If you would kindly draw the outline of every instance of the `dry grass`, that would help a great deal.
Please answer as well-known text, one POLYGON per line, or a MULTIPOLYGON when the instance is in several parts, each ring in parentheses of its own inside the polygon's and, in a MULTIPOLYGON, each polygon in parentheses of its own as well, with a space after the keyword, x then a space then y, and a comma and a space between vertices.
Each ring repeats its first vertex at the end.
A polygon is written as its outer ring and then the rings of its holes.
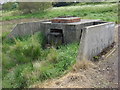
POLYGON ((57 87, 62 88, 75 88, 73 87, 77 88, 81 88, 92 87, 91 84, 91 82, 95 82, 92 80, 92 76, 93 77, 98 75, 98 72, 97 74, 95 69, 94 71, 94 67, 96 67, 95 63, 94 65, 92 61, 86 60, 80 60, 82 61, 77 61, 75 65, 73 67, 73 71, 68 73, 68 74, 65 75, 65 76, 50 80, 46 80, 46 81, 42 83, 38 83, 37 85, 33 85, 32 87, 43 88, 59 88, 57 87), (94 75, 90 75, 92 74, 94 73, 94 75), (80 85, 78 84, 81 83, 80 85))
POLYGON ((77 73, 70 72, 64 76, 62 77, 50 80, 46 80, 45 82, 41 83, 37 83, 37 86, 36 84, 30 87, 35 88, 87 88, 102 87, 106 87, 108 83, 104 76, 100 74, 101 73, 96 70, 91 68, 90 68, 86 70, 82 70, 79 72, 75 72, 77 73))
POLYGON ((84 69, 85 70, 89 68, 95 67, 95 63, 94 65, 93 62, 89 60, 83 59, 85 60, 77 61, 76 64, 73 65, 73 71, 79 71, 80 69, 84 69))
POLYGON ((34 88, 101 88, 101 87, 103 88, 108 86, 109 84, 109 82, 104 75, 101 74, 101 72, 99 72, 99 67, 92 62, 93 61, 87 60, 80 60, 82 61, 77 61, 75 65, 74 64, 73 69, 75 72, 72 71, 61 77, 47 80, 45 82, 41 83, 34 84, 34 85, 30 87, 34 88))
POLYGON ((55 48, 51 48, 50 51, 51 52, 47 55, 47 59, 45 60, 47 60, 54 63, 57 62, 58 57, 57 59, 58 55, 57 50, 55 48))

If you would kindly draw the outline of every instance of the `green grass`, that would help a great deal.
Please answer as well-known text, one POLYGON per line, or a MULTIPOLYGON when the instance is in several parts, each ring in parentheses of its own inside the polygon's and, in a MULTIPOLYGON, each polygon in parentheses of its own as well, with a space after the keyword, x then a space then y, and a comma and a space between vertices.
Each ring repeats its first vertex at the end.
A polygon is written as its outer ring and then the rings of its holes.
MULTIPOLYGON (((21 88, 28 87, 33 84, 37 82, 37 81, 42 82, 48 79, 54 78, 65 74, 65 73, 71 69, 73 64, 75 63, 79 44, 75 43, 72 44, 59 46, 59 49, 52 48, 48 49, 43 49, 44 41, 45 40, 43 35, 41 33, 37 33, 31 36, 27 36, 23 38, 16 38, 13 40, 8 40, 3 38, 3 47, 2 62, 3 70, 2 68, 3 80, 3 87, 6 88, 21 88)), ((5 37, 6 34, 5 33, 3 37, 5 37)))
POLYGON ((59 7, 55 7, 48 10, 45 10, 47 11, 41 13, 41 12, 31 14, 21 15, 18 14, 15 16, 12 15, 8 16, 5 14, 6 15, 5 17, 3 12, 3 17, 2 19, 3 21, 6 20, 18 19, 27 18, 37 18, 44 19, 48 19, 59 16, 68 15, 78 16, 79 17, 89 19, 101 19, 105 21, 110 21, 117 22, 118 24, 117 16, 118 10, 117 12, 118 6, 117 4, 107 3, 106 4, 90 5, 79 5, 75 6, 59 7))

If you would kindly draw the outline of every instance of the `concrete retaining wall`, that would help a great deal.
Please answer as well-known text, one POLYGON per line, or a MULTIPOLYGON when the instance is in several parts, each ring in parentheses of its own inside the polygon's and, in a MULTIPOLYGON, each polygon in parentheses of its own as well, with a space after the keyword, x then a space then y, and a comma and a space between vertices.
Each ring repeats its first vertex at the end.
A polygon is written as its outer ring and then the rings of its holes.
POLYGON ((30 35, 38 31, 41 31, 41 21, 37 21, 39 22, 31 22, 25 23, 17 24, 12 31, 8 36, 8 38, 16 37, 17 36, 21 36, 30 35))
POLYGON ((111 22, 107 22, 109 23, 105 23, 91 26, 85 27, 82 32, 82 38, 81 36, 80 46, 77 59, 78 60, 88 59, 88 60, 97 55, 101 52, 102 52, 104 48, 108 47, 110 45, 114 42, 114 30, 115 24, 111 22))
POLYGON ((64 32, 63 33, 64 44, 67 44, 75 42, 79 42, 80 40, 81 33, 81 29, 85 28, 83 27, 94 25, 94 23, 98 23, 103 22, 101 20, 97 20, 85 19, 81 19, 81 21, 80 22, 68 23, 51 23, 50 21, 46 22, 43 22, 41 23, 41 27, 43 31, 44 32, 46 37, 47 37, 47 34, 50 33, 51 29, 60 29, 64 32))
POLYGON ((34 33, 39 31, 44 33, 47 38, 47 35, 50 31, 52 29, 62 29, 63 31, 64 44, 65 43, 70 43, 81 40, 80 41, 80 46, 78 55, 77 60, 87 59, 91 59, 93 57, 97 55, 101 52, 102 52, 104 48, 108 47, 110 45, 114 42, 114 31, 115 23, 109 22, 101 23, 100 20, 96 20, 90 21, 91 20, 82 21, 78 23, 62 24, 54 24, 56 23, 52 24, 48 20, 44 21, 32 22, 27 23, 17 24, 10 34, 9 33, 8 38, 10 38, 18 36, 22 36, 34 34, 34 33), (98 21, 98 25, 97 23, 98 21))

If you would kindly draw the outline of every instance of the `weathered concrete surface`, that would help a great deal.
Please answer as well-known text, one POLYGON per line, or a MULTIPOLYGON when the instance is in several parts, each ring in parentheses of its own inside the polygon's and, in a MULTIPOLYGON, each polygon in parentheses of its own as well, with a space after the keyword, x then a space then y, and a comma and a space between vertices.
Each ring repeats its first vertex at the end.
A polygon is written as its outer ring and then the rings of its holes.
POLYGON ((85 19, 81 19, 81 21, 80 22, 68 23, 53 23, 49 20, 39 21, 35 22, 31 22, 25 23, 17 24, 10 34, 9 33, 8 38, 16 37, 18 36, 22 36, 34 34, 34 33, 39 31, 44 33, 44 34, 47 39, 48 34, 50 33, 51 29, 61 29, 63 32, 63 40, 65 44, 76 42, 79 42, 81 37, 82 32, 81 31, 84 27, 94 25, 95 23, 98 24, 96 23, 101 22, 101 20, 97 20, 85 19))
POLYGON ((79 51, 77 59, 78 60, 88 59, 88 60, 95 56, 101 52, 102 52, 104 48, 108 47, 110 45, 114 42, 114 32, 115 24, 111 22, 107 22, 109 23, 98 24, 98 25, 89 26, 85 28, 84 29, 82 33, 82 37, 81 38, 79 51))
POLYGON ((18 36, 21 36, 30 35, 38 31, 41 31, 41 25, 40 27, 41 23, 40 25, 41 22, 39 21, 37 22, 31 22, 25 23, 17 24, 12 31, 8 36, 10 38, 18 36))
POLYGON ((46 38, 47 36, 50 32, 51 29, 57 29, 55 30, 60 29, 63 31, 63 35, 64 43, 66 44, 75 42, 79 42, 80 40, 81 33, 81 29, 85 28, 84 27, 93 25, 96 21, 97 24, 97 22, 101 22, 101 20, 97 20, 85 19, 81 19, 81 21, 80 22, 68 23, 52 23, 51 21, 43 22, 41 24, 41 29, 42 27, 44 34, 45 32, 46 38))

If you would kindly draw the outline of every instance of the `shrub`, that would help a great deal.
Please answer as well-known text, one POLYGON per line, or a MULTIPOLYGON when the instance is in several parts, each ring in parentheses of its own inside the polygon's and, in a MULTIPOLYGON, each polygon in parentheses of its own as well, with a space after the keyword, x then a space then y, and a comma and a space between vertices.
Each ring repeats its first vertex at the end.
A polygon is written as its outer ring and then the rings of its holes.
POLYGON ((2 7, 4 11, 5 10, 10 10, 14 9, 18 7, 18 3, 12 2, 6 2, 8 3, 4 3, 2 7))
POLYGON ((23 11, 24 14, 36 12, 41 11, 41 12, 51 7, 52 5, 52 3, 48 2, 20 2, 19 5, 19 9, 23 11))
POLYGON ((2 5, 2 7, 3 10, 10 10, 12 8, 12 4, 14 3, 9 2, 2 5))

